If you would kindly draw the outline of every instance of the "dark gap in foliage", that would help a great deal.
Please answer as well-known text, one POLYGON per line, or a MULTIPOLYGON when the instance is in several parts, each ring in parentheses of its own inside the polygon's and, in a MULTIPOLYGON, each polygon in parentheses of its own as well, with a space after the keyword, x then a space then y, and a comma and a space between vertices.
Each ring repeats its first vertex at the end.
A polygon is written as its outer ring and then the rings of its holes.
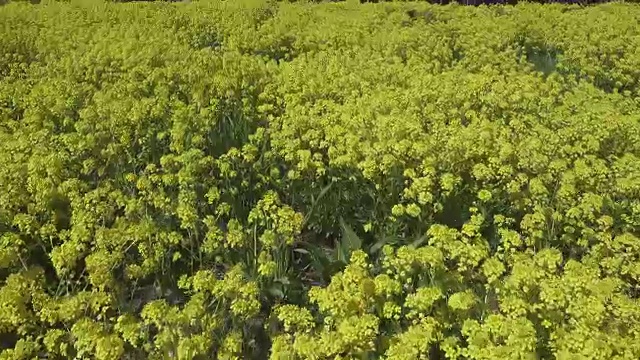
POLYGON ((410 19, 414 21, 419 20, 423 20, 426 24, 433 22, 437 20, 435 15, 434 15, 432 11, 427 10, 423 11, 420 11, 413 9, 406 12, 410 19))
MULTIPOLYGON (((270 353, 271 347, 270 335, 265 325, 265 321, 254 321, 256 320, 250 322, 243 327, 243 331, 246 336, 252 340, 249 340, 245 349, 243 349, 244 355, 243 353, 244 359, 257 360, 265 359, 266 355, 270 353)), ((263 308, 263 313, 269 313, 270 307, 268 306, 263 308)))
POLYGON ((435 221, 440 224, 442 224, 455 229, 461 229, 465 222, 470 218, 471 214, 465 205, 471 203, 475 197, 471 194, 467 192, 461 192, 453 196, 447 198, 441 213, 435 215, 435 221))
POLYGON ((535 70, 541 72, 546 77, 552 73, 557 71, 556 66, 558 62, 558 57, 562 52, 551 47, 540 44, 526 44, 524 49, 526 60, 534 66, 535 70))
POLYGON ((637 88, 637 81, 633 84, 625 85, 627 84, 619 84, 616 80, 606 76, 607 75, 596 75, 592 81, 594 86, 600 89, 606 93, 610 94, 615 92, 624 93, 628 91, 633 93, 637 88))
MULTIPOLYGON (((315 209, 310 211, 309 224, 316 224, 305 228, 297 248, 300 258, 309 266, 300 269, 300 278, 306 286, 327 285, 334 274, 344 269, 350 252, 356 249, 369 250, 376 241, 376 235, 381 236, 381 233, 362 233, 363 226, 374 214, 363 213, 361 209, 375 209, 379 207, 378 201, 384 201, 376 191, 374 185, 357 174, 338 173, 326 175, 326 181, 319 185, 316 192, 321 195, 316 198, 299 198, 291 203, 295 208, 304 209, 315 209), (341 179, 334 182, 329 181, 333 177, 341 179), (329 210, 332 216, 325 216, 329 210)), ((296 187, 308 187, 308 183, 302 181, 296 187)), ((394 198, 393 192, 384 198, 394 198)), ((395 191, 395 199, 399 194, 395 191)))
POLYGON ((0 332, 0 350, 10 349, 14 348, 18 341, 21 337, 16 334, 17 333, 12 332, 8 333, 4 332, 0 332))
POLYGON ((50 209, 54 214, 54 220, 56 227, 58 231, 70 229, 71 215, 72 210, 70 202, 68 198, 64 195, 58 192, 52 194, 49 204, 50 209))
POLYGON ((563 53, 562 49, 557 48, 550 44, 545 43, 539 40, 532 39, 530 35, 525 33, 523 33, 518 35, 513 44, 517 51, 517 55, 520 59, 525 61, 532 65, 535 71, 542 73, 545 78, 554 72, 559 72, 557 67, 559 60, 563 53))

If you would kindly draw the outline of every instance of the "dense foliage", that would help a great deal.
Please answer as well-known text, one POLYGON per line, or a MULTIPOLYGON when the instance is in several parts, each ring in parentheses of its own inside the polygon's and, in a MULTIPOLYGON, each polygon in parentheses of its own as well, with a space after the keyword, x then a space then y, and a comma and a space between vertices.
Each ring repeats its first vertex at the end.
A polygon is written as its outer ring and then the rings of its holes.
POLYGON ((69 3, 11 4, 0 8, 0 339, 1 359, 394 359, 639 359, 640 351, 640 7, 621 3, 590 7, 524 4, 513 7, 434 6, 422 3, 361 4, 354 2, 317 5, 245 0, 183 3, 112 4, 74 0, 69 3))
MULTIPOLYGON (((447 5, 453 3, 470 6, 489 5, 514 5, 519 2, 536 3, 558 3, 569 4, 590 5, 611 2, 613 0, 519 0, 435 0, 354 0, 363 3, 369 3, 390 2, 399 1, 403 2, 410 1, 424 1, 432 4, 447 5)), ((294 3, 292 2, 317 3, 338 2, 351 1, 353 0, 271 0, 273 1, 294 3)), ((106 1, 119 3, 126 2, 139 2, 137 1, 148 2, 158 1, 167 2, 173 2, 182 1, 189 2, 192 0, 106 0, 106 1)), ((23 2, 28 2, 32 4, 39 4, 43 0, 0 0, 0 6, 12 1, 23 2)), ((625 3, 638 3, 640 0, 621 0, 625 3)), ((65 2, 69 0, 54 0, 65 2)))

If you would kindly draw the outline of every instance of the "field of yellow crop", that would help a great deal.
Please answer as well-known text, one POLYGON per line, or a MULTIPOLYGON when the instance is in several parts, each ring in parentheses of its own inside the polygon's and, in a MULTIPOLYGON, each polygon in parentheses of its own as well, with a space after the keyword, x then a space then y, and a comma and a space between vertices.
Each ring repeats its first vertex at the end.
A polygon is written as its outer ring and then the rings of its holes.
POLYGON ((421 2, 295 4, 264 0, 209 0, 180 3, 109 3, 97 0, 45 1, 36 5, 12 2, 0 7, 0 359, 121 359, 440 360, 640 360, 640 4, 478 6, 432 5, 421 2))

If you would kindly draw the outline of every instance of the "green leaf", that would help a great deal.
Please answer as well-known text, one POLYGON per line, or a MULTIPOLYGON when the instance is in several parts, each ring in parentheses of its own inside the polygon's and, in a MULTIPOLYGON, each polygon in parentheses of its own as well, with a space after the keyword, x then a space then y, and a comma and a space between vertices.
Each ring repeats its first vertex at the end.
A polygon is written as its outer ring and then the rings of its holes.
POLYGON ((379 240, 370 247, 369 252, 371 254, 378 252, 383 246, 387 244, 388 237, 383 237, 383 238, 379 240))
POLYGON ((279 298, 284 298, 284 293, 282 289, 282 286, 277 284, 274 284, 266 290, 273 296, 279 298))
POLYGON ((274 280, 274 281, 284 285, 288 285, 290 284, 290 280, 286 277, 281 277, 274 280))
POLYGON ((427 235, 425 234, 424 234, 416 240, 411 244, 414 248, 416 248, 422 245, 427 239, 427 235))
POLYGON ((321 190, 317 198, 313 198, 313 195, 312 198, 312 204, 311 208, 304 218, 303 224, 306 225, 308 222, 316 207, 319 202, 326 194, 331 188, 333 186, 334 182, 333 181, 330 183, 321 190))
POLYGON ((342 236, 338 246, 339 261, 348 262, 349 257, 352 252, 356 250, 361 249, 362 245, 362 241, 348 224, 341 218, 340 221, 340 225, 342 232, 342 236))

